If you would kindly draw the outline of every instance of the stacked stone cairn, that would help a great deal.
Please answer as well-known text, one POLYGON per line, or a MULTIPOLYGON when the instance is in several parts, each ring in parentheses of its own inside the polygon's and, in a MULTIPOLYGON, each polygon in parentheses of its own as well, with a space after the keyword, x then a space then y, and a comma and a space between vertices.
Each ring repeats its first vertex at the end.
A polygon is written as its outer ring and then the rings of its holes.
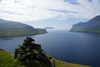
MULTIPOLYGON (((43 53, 43 49, 41 49, 41 45, 40 44, 32 43, 36 41, 35 40, 28 36, 27 35, 26 39, 22 40, 25 41, 23 43, 19 45, 19 48, 15 48, 15 51, 12 55, 12 56, 14 59, 17 58, 19 58, 17 59, 23 63, 21 64, 25 64, 29 63, 30 60, 35 60, 44 61, 48 61, 47 56, 46 58, 44 51, 43 53)), ((52 60, 54 60, 50 58, 50 61, 51 63, 49 64, 53 64, 51 61, 52 60)), ((54 67, 54 65, 51 65, 51 67, 54 67)))

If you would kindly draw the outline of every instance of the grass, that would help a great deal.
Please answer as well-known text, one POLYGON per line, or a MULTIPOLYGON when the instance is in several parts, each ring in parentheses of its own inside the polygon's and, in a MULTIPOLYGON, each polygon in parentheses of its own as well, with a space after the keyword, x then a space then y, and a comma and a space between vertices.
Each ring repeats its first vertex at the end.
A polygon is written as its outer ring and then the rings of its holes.
MULTIPOLYGON (((11 56, 12 52, 6 52, 2 50, 0 50, 0 67, 47 67, 48 66, 48 62, 43 61, 39 61, 33 60, 29 62, 31 63, 24 65, 22 65, 21 62, 16 59, 13 59, 11 56), (35 63, 38 62, 40 63, 35 63)), ((54 62, 54 65, 57 67, 91 67, 89 66, 77 64, 69 63, 63 61, 57 60, 53 58, 54 62)), ((47 58, 51 57, 48 55, 47 55, 46 54, 47 58)))
POLYGON ((74 32, 82 32, 95 33, 100 33, 100 28, 98 27, 83 27, 79 28, 75 30, 72 31, 74 32))
POLYGON ((55 62, 54 63, 56 67, 90 67, 92 66, 83 65, 70 63, 58 60, 54 59, 55 62))

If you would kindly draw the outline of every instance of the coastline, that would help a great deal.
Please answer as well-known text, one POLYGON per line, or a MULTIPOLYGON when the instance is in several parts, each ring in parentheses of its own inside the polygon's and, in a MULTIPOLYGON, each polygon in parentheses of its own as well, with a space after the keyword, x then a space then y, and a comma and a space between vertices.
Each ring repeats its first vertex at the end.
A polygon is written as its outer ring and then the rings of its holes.
POLYGON ((84 33, 96 34, 100 34, 98 31, 98 33, 96 32, 87 32, 83 31, 85 32, 79 31, 70 31, 68 32, 73 32, 84 33))
POLYGON ((0 38, 4 38, 13 37, 25 36, 29 36, 34 35, 45 34, 49 32, 44 32, 46 33, 42 33, 32 34, 24 35, 12 36, 8 36, 0 37, 0 38))

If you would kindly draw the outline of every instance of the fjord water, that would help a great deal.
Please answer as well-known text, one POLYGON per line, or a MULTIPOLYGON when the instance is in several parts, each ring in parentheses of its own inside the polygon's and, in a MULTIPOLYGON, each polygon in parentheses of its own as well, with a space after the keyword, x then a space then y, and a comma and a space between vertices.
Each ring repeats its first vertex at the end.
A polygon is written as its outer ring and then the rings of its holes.
MULTIPOLYGON (((48 54, 54 58, 60 60, 72 63, 83 64, 83 65, 87 65, 95 67, 100 67, 100 36, 99 34, 83 33, 72 32, 64 31, 50 31, 49 33, 36 35, 31 35, 30 37, 34 38, 35 39, 35 43, 41 44, 42 48, 46 54, 48 54)), ((13 52, 16 47, 18 47, 18 44, 21 44, 23 42, 23 38, 24 40, 26 36, 21 36, 19 37, 14 37, 0 38, 0 48, 1 48, 9 52, 13 52)))

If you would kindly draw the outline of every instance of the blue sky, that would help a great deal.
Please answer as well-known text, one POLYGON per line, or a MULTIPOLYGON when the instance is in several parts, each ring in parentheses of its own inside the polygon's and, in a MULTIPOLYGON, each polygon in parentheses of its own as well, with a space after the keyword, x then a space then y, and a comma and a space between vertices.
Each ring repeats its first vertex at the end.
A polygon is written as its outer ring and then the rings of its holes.
POLYGON ((0 18, 5 20, 12 21, 17 21, 23 23, 28 24, 36 28, 43 28, 48 26, 56 28, 54 29, 56 30, 70 30, 70 29, 74 23, 75 24, 81 22, 86 22, 90 19, 98 15, 100 15, 100 0, 0 0, 0 18))

